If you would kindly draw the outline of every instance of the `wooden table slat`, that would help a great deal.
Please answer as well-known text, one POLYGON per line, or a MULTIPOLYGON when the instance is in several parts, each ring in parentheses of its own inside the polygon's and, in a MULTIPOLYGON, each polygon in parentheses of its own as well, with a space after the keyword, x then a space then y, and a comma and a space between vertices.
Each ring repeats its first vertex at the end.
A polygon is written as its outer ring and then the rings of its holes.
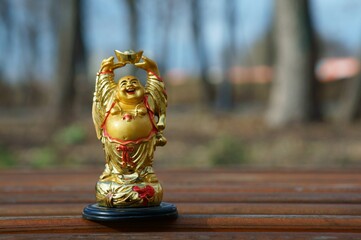
POLYGON ((10 234, 2 234, 0 239, 9 240, 34 239, 40 240, 57 239, 65 240, 70 239, 98 239, 102 240, 125 239, 139 240, 146 239, 154 240, 158 239, 179 240, 193 240, 198 239, 217 240, 230 239, 247 240, 251 239, 264 240, 361 240, 361 234, 357 233, 339 233, 335 232, 331 233, 327 232, 140 232, 142 233, 136 232, 108 232, 106 233, 95 233, 90 236, 89 233, 57 233, 29 234, 18 234, 14 235, 10 234))
MULTIPOLYGON (((293 215, 361 215, 361 205, 357 204, 315 204, 273 203, 226 203, 228 204, 220 203, 179 203, 175 202, 176 205, 180 214, 246 214, 293 215)), ((46 204, 4 204, 0 205, 0 212, 2 217, 9 216, 42 216, 65 215, 79 215, 87 204, 88 203, 48 203, 46 204)))
MULTIPOLYGON (((357 193, 264 193, 260 192, 252 193, 224 193, 220 192, 214 193, 208 193, 204 192, 196 193, 171 193, 165 192, 164 197, 164 201, 172 202, 189 203, 195 202, 202 203, 313 203, 356 204, 361 204, 361 194, 357 193)), ((72 192, 53 192, 49 193, 45 192, 35 193, 31 194, 27 193, 4 194, 0 195, 0 202, 8 204, 13 203, 45 203, 91 203, 95 200, 94 193, 72 192)))
POLYGON ((156 221, 148 221, 138 225, 136 222, 102 223, 101 224, 85 220, 80 217, 69 216, 33 217, 2 217, 0 220, 0 232, 5 233, 15 233, 19 231, 31 233, 72 232, 101 232, 108 231, 112 232, 117 231, 151 231, 155 229, 162 229, 162 231, 246 231, 259 230, 268 231, 272 230, 283 231, 322 231, 337 232, 344 231, 361 233, 361 216, 337 215, 338 216, 325 215, 247 215, 189 215, 183 214, 176 220, 172 222, 156 221))

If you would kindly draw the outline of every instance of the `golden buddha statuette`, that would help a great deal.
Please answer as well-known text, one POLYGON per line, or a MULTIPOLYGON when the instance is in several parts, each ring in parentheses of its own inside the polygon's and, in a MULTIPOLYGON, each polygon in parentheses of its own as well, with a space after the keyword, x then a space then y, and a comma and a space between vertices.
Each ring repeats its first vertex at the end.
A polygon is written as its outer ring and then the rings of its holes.
POLYGON ((154 61, 142 55, 143 51, 137 52, 129 51, 123 52, 115 51, 118 62, 114 63, 114 57, 110 57, 102 61, 96 80, 92 111, 92 115, 97 136, 103 145, 105 156, 105 168, 96 185, 96 200, 99 206, 106 207, 134 207, 157 206, 162 202, 163 190, 153 170, 153 157, 156 147, 166 145, 166 140, 163 133, 165 126, 167 99, 164 83, 160 77, 157 65, 154 61), (128 63, 147 72, 147 81, 144 87, 136 76, 123 76, 115 83, 114 78, 114 70, 125 66, 128 63))

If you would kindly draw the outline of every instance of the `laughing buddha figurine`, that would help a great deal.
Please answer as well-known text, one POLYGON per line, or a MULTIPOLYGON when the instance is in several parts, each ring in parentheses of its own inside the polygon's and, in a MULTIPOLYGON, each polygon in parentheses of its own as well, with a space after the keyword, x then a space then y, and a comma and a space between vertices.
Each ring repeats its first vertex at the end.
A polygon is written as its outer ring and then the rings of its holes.
POLYGON ((103 145, 105 156, 105 168, 96 185, 96 200, 99 206, 103 207, 114 208, 142 207, 159 206, 162 200, 163 190, 152 168, 154 152, 157 146, 164 146, 167 141, 163 135, 163 131, 165 127, 167 100, 164 83, 160 77, 157 65, 154 61, 142 55, 143 51, 137 52, 131 51, 121 52, 115 51, 118 62, 114 64, 114 57, 110 57, 102 61, 96 80, 92 109, 92 115, 97 136, 103 145), (129 75, 121 77, 118 82, 114 82, 114 69, 125 67, 126 63, 147 71, 147 81, 145 87, 141 84, 137 77, 129 75))

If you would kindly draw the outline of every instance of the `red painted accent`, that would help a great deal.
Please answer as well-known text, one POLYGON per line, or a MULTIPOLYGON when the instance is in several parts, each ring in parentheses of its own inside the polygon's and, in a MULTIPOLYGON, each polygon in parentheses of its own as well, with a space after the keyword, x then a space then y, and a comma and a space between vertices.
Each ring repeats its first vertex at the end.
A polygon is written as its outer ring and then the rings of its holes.
POLYGON ((148 101, 148 97, 147 94, 144 98, 144 103, 148 111, 149 116, 153 127, 153 130, 151 131, 158 132, 157 126, 156 125, 154 121, 154 113, 150 107, 148 101))
POLYGON ((106 116, 101 126, 101 127, 104 131, 105 128, 104 127, 110 113, 112 109, 116 103, 115 101, 114 101, 111 106, 109 110, 108 111, 107 113, 106 111, 106 116))
POLYGON ((127 164, 131 164, 129 165, 133 166, 136 164, 133 161, 132 157, 128 154, 131 153, 134 149, 134 147, 129 147, 125 145, 120 145, 116 147, 116 150, 120 152, 121 150, 122 152, 122 166, 125 167, 126 167, 127 164))
POLYGON ((112 141, 112 142, 116 142, 123 145, 130 144, 138 144, 142 142, 148 141, 154 136, 157 131, 154 131, 152 130, 147 137, 142 138, 134 140, 123 140, 116 138, 110 136, 107 132, 105 128, 103 128, 103 135, 112 141))
POLYGON ((154 188, 152 186, 148 185, 147 185, 143 188, 138 187, 140 186, 135 186, 131 189, 139 194, 139 196, 143 201, 143 205, 147 205, 148 203, 148 199, 154 196, 155 192, 154 188))
MULTIPOLYGON (((156 77, 158 81, 163 82, 164 82, 162 78, 153 72, 151 71, 148 72, 150 73, 156 77)), ((166 91, 164 88, 163 91, 162 91, 164 95, 168 96, 167 95, 166 91)))
POLYGON ((163 82, 163 79, 159 76, 153 72, 151 71, 148 72, 150 73, 156 77, 158 81, 163 82))
POLYGON ((99 75, 104 74, 113 74, 113 71, 103 71, 98 73, 99 75))

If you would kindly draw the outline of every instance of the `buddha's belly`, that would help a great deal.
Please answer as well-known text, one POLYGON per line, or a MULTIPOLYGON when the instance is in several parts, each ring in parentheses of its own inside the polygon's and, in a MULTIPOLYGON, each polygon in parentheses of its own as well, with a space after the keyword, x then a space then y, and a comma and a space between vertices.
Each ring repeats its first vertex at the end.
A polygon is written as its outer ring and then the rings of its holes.
POLYGON ((139 116, 133 119, 129 120, 124 120, 122 116, 116 115, 109 115, 105 125, 106 130, 109 136, 123 141, 127 141, 131 140, 135 141, 149 136, 153 128, 151 121, 147 115, 140 117, 139 116))

